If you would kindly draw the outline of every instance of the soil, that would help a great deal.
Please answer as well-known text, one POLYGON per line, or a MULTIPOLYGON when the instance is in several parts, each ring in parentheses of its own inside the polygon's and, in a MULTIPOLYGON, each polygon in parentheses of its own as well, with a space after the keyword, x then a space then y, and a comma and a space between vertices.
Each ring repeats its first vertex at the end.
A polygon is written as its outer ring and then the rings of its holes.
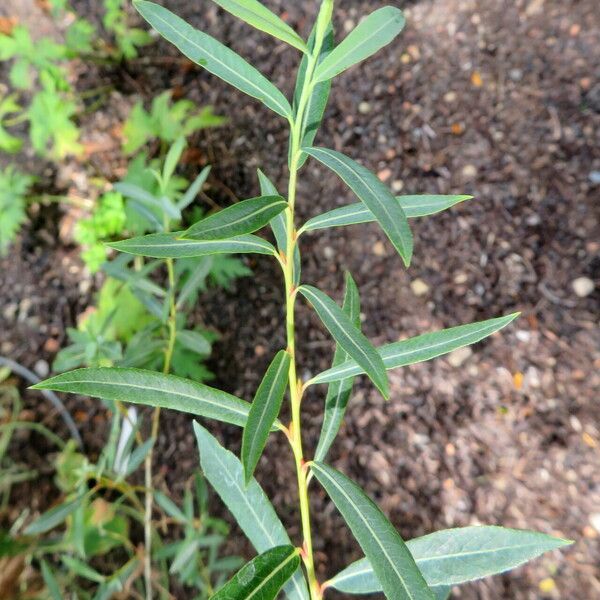
MULTIPOLYGON (((468 351, 390 373, 392 397, 386 404, 365 379, 357 383, 343 429, 330 454, 329 461, 365 488, 407 539, 441 528, 485 523, 533 529, 576 540, 573 546, 510 573, 455 590, 457 599, 600 598, 600 410, 597 399, 600 388, 600 229, 598 208, 600 159, 600 16, 596 0, 519 0, 507 3, 490 0, 430 0, 406 5, 408 26, 398 42, 338 79, 317 141, 359 159, 398 193, 470 193, 476 198, 438 216, 413 221, 416 257, 407 271, 375 224, 308 234, 303 241, 303 279, 341 300, 344 270, 350 270, 361 289, 364 331, 376 344, 520 310, 523 315, 510 327, 468 351), (588 277, 596 288, 584 298, 576 295, 573 280, 588 277)), ((286 123, 208 74, 189 67, 169 45, 159 42, 120 70, 99 69, 87 77, 94 87, 110 80, 118 89, 112 97, 121 107, 169 88, 230 117, 226 127, 197 135, 198 162, 214 164, 210 194, 221 204, 257 194, 256 166, 261 168, 285 190, 286 123)), ((48 361, 65 340, 64 329, 88 303, 93 284, 78 262, 77 250, 57 237, 56 212, 40 209, 7 259, 0 262, 0 351, 32 368, 39 359, 48 361)), ((197 320, 222 334, 210 362, 217 386, 250 400, 271 356, 284 345, 281 280, 276 264, 261 258, 247 260, 256 277, 237 281, 231 291, 211 290, 197 307, 197 320)), ((221 13, 214 4, 169 0, 168 7, 249 58, 290 96, 296 55, 221 13)), ((319 577, 325 579, 360 555, 357 545, 324 493, 315 485, 312 496, 319 577)), ((164 415, 158 456, 160 483, 178 494, 197 462, 189 419, 174 413, 164 415)), ((284 439, 274 437, 258 467, 258 477, 296 540, 298 535, 293 471, 284 439)), ((337 179, 310 161, 301 173, 298 210, 300 220, 355 200, 337 179)), ((305 378, 328 367, 334 347, 313 313, 301 302, 297 312, 300 374, 305 378)), ((112 101, 82 124, 91 139, 108 141, 85 168, 115 175, 123 167, 110 144, 111 131, 121 118, 112 101)), ((311 387, 303 405, 306 448, 315 448, 320 426, 324 389, 311 387)), ((92 449, 100 444, 93 401, 69 398, 66 405, 79 416, 84 440, 92 449)), ((349 29, 375 4, 366 0, 338 2, 338 30, 349 29)), ((272 2, 304 34, 313 16, 304 3, 272 2)), ((226 446, 237 452, 241 441, 238 429, 210 424, 226 446)), ((30 392, 25 400, 60 432, 60 420, 30 392)), ((251 549, 236 528, 231 550, 251 555, 251 549)), ((48 498, 34 494, 34 508, 41 508, 48 498)))

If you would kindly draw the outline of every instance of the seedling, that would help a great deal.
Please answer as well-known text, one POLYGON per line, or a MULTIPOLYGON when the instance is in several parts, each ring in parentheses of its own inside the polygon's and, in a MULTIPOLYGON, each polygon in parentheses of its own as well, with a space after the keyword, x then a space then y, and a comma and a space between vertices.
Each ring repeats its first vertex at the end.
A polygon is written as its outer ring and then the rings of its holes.
MULTIPOLYGON (((227 450, 199 423, 194 423, 203 471, 259 554, 213 597, 218 599, 275 598, 282 587, 291 600, 320 600, 330 587, 348 593, 382 592, 391 600, 429 600, 448 597, 452 586, 511 569, 543 553, 570 543, 539 533, 483 526, 444 530, 405 542, 376 504, 348 477, 324 462, 343 420, 355 377, 365 373, 386 399, 390 397, 387 370, 428 360, 478 341, 508 325, 518 315, 514 314, 427 334, 375 348, 360 330, 358 288, 348 273, 343 308, 318 288, 300 282, 300 243, 302 235, 321 228, 376 221, 407 266, 411 263, 413 241, 408 219, 438 212, 468 198, 464 196, 393 196, 386 186, 364 166, 342 153, 313 144, 328 98, 332 79, 394 40, 404 26, 403 12, 390 6, 371 13, 336 47, 332 31, 333 0, 324 0, 307 42, 257 0, 214 0, 224 9, 302 52, 293 103, 252 65, 208 34, 197 30, 162 6, 141 0, 134 3, 144 18, 192 61, 266 105, 290 125, 287 197, 280 195, 266 176, 260 171, 261 196, 240 202, 182 231, 144 236, 113 244, 116 249, 135 255, 172 259, 228 252, 270 255, 280 264, 284 278, 287 346, 276 353, 251 403, 194 381, 133 369, 84 369, 61 375, 44 382, 40 387, 174 409, 243 427, 241 460, 227 450), (308 481, 315 477, 343 516, 366 556, 325 582, 318 581, 312 539, 308 481), (302 539, 292 542, 254 475, 270 433, 287 436, 296 468, 302 539), (311 157, 341 177, 361 202, 320 215, 298 227, 296 223, 297 181, 303 165, 311 157), (337 344, 332 367, 306 381, 297 378, 295 305, 300 296, 310 303, 337 344), (303 445, 301 401, 307 387, 328 383, 321 436, 315 451, 308 454, 303 445), (291 423, 285 425, 277 417, 286 392, 291 406, 291 423), (274 232, 278 248, 254 233, 269 224, 274 232)), ((152 597, 153 591, 147 586, 146 597, 152 597)))

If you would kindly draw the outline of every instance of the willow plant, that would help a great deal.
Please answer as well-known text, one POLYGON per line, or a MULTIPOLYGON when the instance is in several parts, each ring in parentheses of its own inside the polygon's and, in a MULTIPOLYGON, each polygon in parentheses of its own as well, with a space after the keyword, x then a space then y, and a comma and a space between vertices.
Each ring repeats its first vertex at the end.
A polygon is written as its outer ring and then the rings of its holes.
POLYGON ((118 250, 136 255, 170 259, 218 253, 256 253, 273 257, 281 267, 284 279, 287 346, 275 354, 251 403, 211 387, 169 375, 134 369, 83 369, 60 375, 41 384, 45 388, 174 409, 243 427, 241 459, 227 450, 197 421, 194 425, 204 473, 259 554, 214 595, 215 599, 275 598, 282 587, 290 600, 319 600, 329 588, 352 594, 382 592, 391 600, 447 598, 452 586, 511 569, 542 553, 570 543, 541 533, 487 526, 443 530, 405 542, 383 513, 358 485, 324 461, 342 423, 356 376, 366 374, 386 400, 390 394, 386 371, 427 360, 476 342, 508 325, 517 315, 509 315, 426 334, 375 348, 360 329, 360 296, 351 275, 346 276, 343 307, 319 289, 301 282, 299 241, 308 231, 376 221, 408 267, 412 257, 413 241, 408 219, 440 212, 470 197, 462 196, 419 195, 394 197, 380 179, 359 163, 338 151, 312 145, 326 106, 333 78, 393 41, 406 23, 402 11, 393 7, 379 8, 362 20, 339 44, 335 46, 332 22, 333 0, 322 0, 311 34, 307 41, 257 0, 214 0, 221 7, 251 25, 294 47, 302 55, 292 102, 257 69, 218 40, 196 29, 162 6, 141 0, 134 3, 144 19, 188 58, 221 79, 258 100, 290 124, 287 197, 279 193, 264 173, 258 172, 262 194, 221 210, 182 232, 148 235, 113 244, 118 250), (308 483, 313 477, 321 484, 349 526, 365 556, 325 582, 318 581, 314 558, 308 483), (271 433, 287 436, 296 466, 302 538, 294 544, 253 474, 271 433), (298 227, 295 214, 298 175, 308 158, 314 159, 340 177, 360 201, 314 217, 298 227), (307 300, 337 344, 331 368, 304 382, 297 376, 295 307, 300 296, 307 300), (307 387, 328 384, 319 444, 311 455, 303 447, 301 404, 307 387), (286 425, 279 420, 280 409, 287 391, 291 409, 291 422, 286 425), (254 233, 267 225, 273 229, 277 247, 254 233))

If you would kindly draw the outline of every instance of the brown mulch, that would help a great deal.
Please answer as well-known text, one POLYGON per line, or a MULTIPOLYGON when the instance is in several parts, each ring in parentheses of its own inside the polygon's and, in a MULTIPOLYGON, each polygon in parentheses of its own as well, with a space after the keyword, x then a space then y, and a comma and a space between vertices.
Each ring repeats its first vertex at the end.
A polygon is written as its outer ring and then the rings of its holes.
MULTIPOLYGON (((506 330, 464 354, 392 372, 392 400, 386 404, 364 379, 357 384, 343 431, 329 455, 331 463, 366 488, 406 538, 448 527, 482 523, 535 529, 576 540, 574 547, 545 557, 510 574, 460 588, 455 597, 479 599, 593 598, 600 596, 600 441, 598 395, 600 380, 598 186, 592 173, 600 171, 600 78, 596 51, 600 45, 600 17, 596 0, 514 0, 440 0, 420 2, 407 10, 409 25, 397 43, 337 80, 318 141, 360 159, 400 193, 472 193, 475 199, 441 215, 414 221, 415 259, 408 272, 376 226, 359 226, 306 236, 303 242, 303 279, 341 299, 344 269, 353 272, 362 293, 365 333, 378 344, 416 334, 520 310, 523 316, 506 330), (582 299, 575 294, 571 283, 580 276, 594 280, 597 289, 582 299)), ((174 50, 160 43, 126 66, 127 77, 106 71, 97 75, 118 82, 120 94, 151 96, 169 87, 204 104, 211 103, 231 120, 225 128, 200 134, 196 140, 205 160, 214 163, 212 182, 216 199, 230 202, 222 182, 240 198, 257 194, 255 170, 258 165, 284 189, 285 123, 208 74, 182 67, 174 50)), ((79 280, 74 252, 45 239, 52 228, 33 225, 11 257, 0 264, 1 349, 29 366, 53 353, 43 346, 49 334, 64 342, 60 328, 72 322, 85 304, 76 288, 79 280), (20 319, 21 304, 29 297, 40 298, 20 319)), ((257 276, 236 282, 233 292, 210 291, 197 309, 198 320, 222 333, 210 363, 220 386, 249 400, 272 354, 283 346, 281 278, 274 263, 260 259, 248 261, 257 276)), ((171 0, 166 5, 250 58, 289 95, 295 55, 226 16, 211 4, 171 0)), ((360 555, 356 545, 330 502, 317 486, 312 488, 319 576, 326 578, 360 555)), ((293 472, 284 440, 275 437, 259 466, 258 476, 297 540, 297 521, 293 472)), ((160 439, 161 473, 173 490, 179 489, 197 463, 189 421, 180 415, 167 415, 160 439)), ((300 219, 355 200, 337 179, 311 162, 302 172, 299 193, 300 219)), ((298 310, 300 374, 305 377, 328 367, 333 346, 313 314, 302 302, 298 310)), ((306 447, 314 449, 320 426, 324 389, 311 389, 304 402, 306 447)), ((371 1, 340 1, 337 16, 340 32, 376 6, 371 1)), ((305 33, 311 22, 303 3, 283 2, 290 22, 305 33)), ((239 450, 239 429, 214 427, 229 448, 239 450)), ((94 156, 95 169, 116 169, 113 155, 94 156)), ((109 129, 115 117, 108 108, 93 117, 109 129)), ((251 552, 241 536, 232 543, 236 552, 251 552)))

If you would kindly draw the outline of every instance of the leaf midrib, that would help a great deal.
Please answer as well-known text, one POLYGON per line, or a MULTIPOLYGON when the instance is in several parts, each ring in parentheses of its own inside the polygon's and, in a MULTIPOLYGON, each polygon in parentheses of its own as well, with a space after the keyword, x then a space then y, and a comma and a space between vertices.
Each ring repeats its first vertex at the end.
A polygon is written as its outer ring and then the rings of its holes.
POLYGON ((246 600, 250 600, 258 592, 268 583, 273 579, 275 575, 285 567, 288 563, 296 558, 297 554, 298 553, 294 552, 283 561, 261 581, 259 585, 246 597, 246 600))

